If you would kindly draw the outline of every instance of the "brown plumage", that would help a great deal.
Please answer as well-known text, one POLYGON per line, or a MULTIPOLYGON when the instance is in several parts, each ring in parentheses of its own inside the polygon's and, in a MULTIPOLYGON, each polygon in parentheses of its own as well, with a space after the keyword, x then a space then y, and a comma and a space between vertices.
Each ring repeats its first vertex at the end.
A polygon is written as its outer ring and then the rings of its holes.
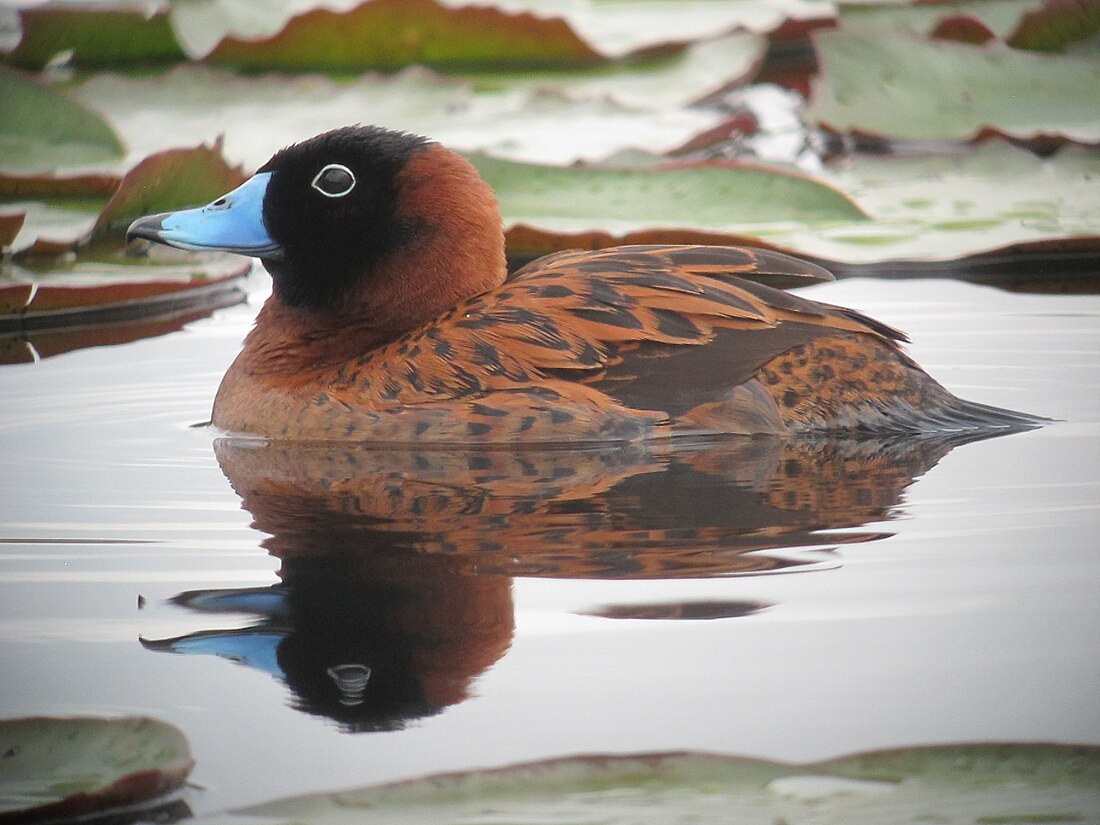
MULTIPOLYGON (((905 335, 855 311, 816 302, 783 291, 789 286, 832 278, 824 269, 779 253, 734 247, 642 246, 560 253, 535 261, 506 279, 500 218, 491 192, 464 159, 426 140, 370 127, 332 132, 278 153, 253 179, 262 196, 263 236, 255 248, 274 277, 274 291, 215 398, 213 423, 229 431, 295 439, 473 442, 632 440, 701 433, 892 432, 1027 427, 1038 419, 959 400, 919 368, 899 347, 905 335)), ((188 213, 141 219, 130 232, 162 242, 250 251, 238 243, 207 243, 187 225, 188 213)))

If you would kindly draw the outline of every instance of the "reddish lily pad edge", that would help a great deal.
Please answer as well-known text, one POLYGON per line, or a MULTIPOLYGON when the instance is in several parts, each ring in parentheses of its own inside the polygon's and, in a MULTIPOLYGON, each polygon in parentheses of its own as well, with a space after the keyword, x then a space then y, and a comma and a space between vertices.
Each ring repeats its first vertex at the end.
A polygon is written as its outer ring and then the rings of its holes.
MULTIPOLYGON (((106 743, 96 735, 109 730, 111 747, 120 745, 140 749, 145 743, 142 737, 155 735, 159 742, 148 763, 113 778, 96 787, 68 794, 43 803, 0 811, 0 825, 77 819, 97 815, 119 808, 142 805, 157 800, 182 787, 194 764, 186 738, 178 728, 150 717, 134 716, 115 718, 87 717, 32 717, 0 721, 0 742, 5 744, 2 760, 16 760, 34 746, 19 738, 26 730, 43 729, 47 738, 74 740, 87 739, 91 748, 102 750, 106 743), (159 758, 161 764, 149 764, 159 758)), ((54 781, 63 787, 66 776, 43 777, 44 788, 54 781)), ((67 765, 62 760, 57 767, 62 772, 67 765)))

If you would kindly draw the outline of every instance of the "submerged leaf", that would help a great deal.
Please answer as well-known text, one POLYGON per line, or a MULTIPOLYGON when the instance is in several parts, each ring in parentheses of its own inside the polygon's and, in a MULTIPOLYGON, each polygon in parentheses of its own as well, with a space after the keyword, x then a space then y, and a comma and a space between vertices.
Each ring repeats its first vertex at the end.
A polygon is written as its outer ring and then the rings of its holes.
POLYGON ((120 157, 123 152, 123 146, 111 127, 97 114, 63 94, 15 70, 0 67, 0 110, 4 113, 0 121, 0 157, 5 168, 103 162, 120 157))
POLYGON ((178 729, 165 723, 141 717, 111 719, 95 718, 37 718, 0 720, 0 820, 24 822, 77 817, 104 812, 112 808, 144 803, 181 786, 193 764, 186 739, 178 729))

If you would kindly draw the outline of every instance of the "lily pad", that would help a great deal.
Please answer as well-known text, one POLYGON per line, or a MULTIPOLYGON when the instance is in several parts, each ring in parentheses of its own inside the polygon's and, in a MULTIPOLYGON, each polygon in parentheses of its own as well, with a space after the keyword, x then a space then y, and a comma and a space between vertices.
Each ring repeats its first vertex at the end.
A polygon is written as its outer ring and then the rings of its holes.
POLYGON ((243 77, 205 66, 181 66, 151 77, 96 76, 73 90, 79 99, 105 113, 130 145, 134 161, 168 145, 211 140, 223 132, 226 157, 256 169, 277 149, 325 130, 361 120, 427 135, 461 151, 484 150, 512 158, 565 163, 578 159, 595 160, 625 145, 656 151, 671 149, 721 121, 721 111, 680 107, 682 102, 700 97, 753 60, 754 37, 746 36, 728 42, 729 52, 717 55, 708 43, 686 50, 678 57, 644 67, 615 69, 547 78, 494 76, 491 83, 448 78, 417 66, 389 76, 370 74, 343 82, 319 75, 267 75, 243 77), (622 84, 625 104, 612 98, 616 86, 622 84))
POLYGON ((0 109, 4 114, 0 121, 0 164, 7 169, 36 165, 46 168, 61 163, 68 165, 100 163, 120 157, 124 151, 121 142, 112 129, 99 115, 56 90, 13 69, 0 67, 0 109))
POLYGON ((101 212, 92 231, 91 242, 98 243, 109 241, 121 242, 126 229, 133 220, 144 215, 208 202, 239 186, 247 177, 239 167, 230 167, 224 159, 220 142, 211 147, 202 145, 195 148, 168 150, 152 155, 137 165, 122 179, 117 190, 101 212))
POLYGON ((1100 52, 1100 43, 1095 38, 1100 29, 1100 4, 1086 0, 1046 0, 1040 8, 1027 12, 1008 38, 1008 43, 1016 48, 1046 51, 1065 51, 1070 45, 1093 39, 1087 50, 1094 55, 1100 52))
POLYGON ((489 6, 446 7, 433 0, 369 0, 344 14, 321 8, 291 18, 280 32, 270 38, 250 40, 227 36, 205 58, 208 62, 251 71, 282 69, 298 71, 334 70, 359 71, 370 69, 392 70, 415 64, 452 69, 484 65, 506 68, 546 66, 573 67, 597 64, 605 59, 581 40, 562 18, 541 18, 527 13, 511 14, 489 6))
POLYGON ((731 190, 723 191, 721 172, 713 165, 696 167, 694 171, 710 170, 700 189, 687 188, 676 169, 599 170, 522 167, 475 159, 487 179, 496 187, 506 221, 509 253, 520 261, 569 247, 595 248, 620 243, 725 243, 764 246, 811 258, 845 274, 966 274, 978 258, 993 264, 992 250, 1010 251, 1022 262, 1072 255, 1075 260, 1094 260, 1100 252, 1095 216, 1100 209, 1100 155, 1081 147, 1067 147, 1048 159, 1001 141, 992 141, 958 154, 901 156, 857 155, 836 168, 826 168, 803 195, 815 190, 822 199, 799 212, 777 175, 774 189, 756 189, 728 169, 731 190), (827 195, 840 192, 848 209, 827 195), (694 208, 697 196, 705 205, 694 208))
POLYGON ((18 45, 6 58, 10 64, 31 69, 40 69, 61 53, 71 52, 69 63, 85 68, 112 66, 162 64, 186 59, 171 29, 166 11, 162 9, 149 14, 140 6, 120 7, 90 7, 83 5, 47 4, 19 10, 22 37, 18 45))
MULTIPOLYGON (((735 31, 769 34, 786 24, 835 16, 835 5, 829 0, 759 0, 755 2, 717 2, 710 0, 576 0, 566 3, 556 0, 497 0, 496 6, 515 11, 522 10, 541 15, 561 15, 578 35, 602 54, 612 57, 648 52, 664 44, 691 42, 710 39, 735 31)), ((443 0, 450 6, 468 5, 470 0, 443 0)))
POLYGON ((889 32, 907 31, 927 36, 943 25, 945 21, 967 19, 979 25, 993 37, 1005 41, 1026 15, 1042 7, 1044 0, 956 0, 944 3, 887 2, 840 2, 838 10, 838 21, 841 28, 852 33, 889 32))
POLYGON ((895 30, 906 29, 913 32, 966 42, 982 43, 989 39, 996 39, 1014 48, 1050 52, 1062 52, 1072 45, 1086 41, 1100 31, 1100 6, 1089 0, 958 0, 948 3, 840 3, 839 14, 841 27, 848 31, 895 30))
POLYGON ((6 247, 11 246, 22 227, 25 221, 26 214, 21 212, 13 214, 0 214, 0 247, 6 247))
POLYGON ((31 199, 39 200, 72 199, 109 199, 117 189, 120 182, 119 176, 106 173, 98 173, 67 175, 44 174, 30 175, 17 175, 0 172, 0 201, 31 199))
POLYGON ((184 735, 173 726, 149 718, 131 717, 114 719, 90 718, 30 718, 0 721, 0 822, 27 822, 92 815, 118 807, 144 803, 180 787, 194 765, 184 735))
POLYGON ((647 111, 678 108, 689 105, 725 87, 742 83, 754 74, 762 62, 767 44, 766 37, 741 31, 724 36, 692 43, 660 61, 620 62, 593 69, 564 72, 509 72, 503 75, 499 72, 471 73, 479 89, 489 91, 553 91, 572 100, 609 100, 632 109, 647 111))
POLYGON ((563 825, 597 822, 614 825, 786 822, 790 824, 844 821, 847 825, 894 822, 997 823, 1085 822, 1100 809, 1100 748, 1021 744, 972 744, 872 752, 819 763, 792 764, 740 757, 684 753, 564 758, 497 769, 443 775, 370 788, 292 798, 196 820, 200 824, 269 825, 306 822, 316 825, 355 823, 552 822, 563 825))
MULTIPOLYGON (((241 170, 227 165, 218 146, 163 151, 143 160, 120 181, 115 192, 96 217, 86 218, 77 210, 74 217, 54 203, 30 202, 33 234, 44 226, 80 228, 79 235, 28 238, 0 269, 0 337, 42 335, 43 331, 97 325, 132 325, 108 334, 85 335, 79 340, 102 343, 133 336, 137 325, 198 316, 245 299, 238 281, 251 267, 247 259, 223 254, 198 254, 158 248, 145 259, 126 253, 124 230, 136 216, 207 202, 235 187, 245 178, 241 170)), ((63 179, 59 184, 62 191, 88 185, 63 179)), ((71 335, 45 348, 75 345, 71 335)), ((50 181, 36 178, 33 187, 46 188, 50 181)))
POLYGON ((1100 143, 1100 123, 1096 91, 1100 86, 1100 62, 1089 58, 1037 53, 932 40, 907 32, 833 30, 818 33, 814 38, 822 73, 815 83, 808 118, 839 131, 913 140, 968 140, 989 130, 1024 139, 1048 133, 1083 143, 1100 143))
POLYGON ((81 209, 98 202, 110 186, 109 199, 101 207, 87 231, 64 238, 52 237, 27 251, 26 243, 20 254, 41 255, 66 252, 101 255, 106 251, 122 249, 126 226, 139 216, 208 202, 240 184, 246 177, 239 167, 230 167, 223 158, 220 142, 211 147, 203 145, 194 148, 166 150, 144 158, 120 180, 108 175, 95 175, 55 178, 45 175, 26 177, 0 175, 0 198, 9 191, 18 206, 41 209, 45 216, 34 214, 30 222, 35 229, 53 220, 53 226, 81 226, 87 219, 81 209), (56 217, 67 208, 77 207, 77 217, 56 217))
POLYGON ((659 168, 559 167, 516 163, 476 154, 471 160, 496 193, 507 221, 530 222, 572 230, 598 227, 619 230, 647 227, 685 227, 699 229, 726 229, 737 223, 744 226, 794 221, 816 224, 859 221, 866 216, 852 200, 832 187, 797 173, 727 162, 670 165, 659 168))
POLYGON ((293 12, 291 0, 266 0, 260 4, 252 0, 173 0, 169 8, 172 29, 178 41, 190 59, 196 60, 206 56, 227 34, 243 40, 261 39, 274 36, 283 28, 293 12))

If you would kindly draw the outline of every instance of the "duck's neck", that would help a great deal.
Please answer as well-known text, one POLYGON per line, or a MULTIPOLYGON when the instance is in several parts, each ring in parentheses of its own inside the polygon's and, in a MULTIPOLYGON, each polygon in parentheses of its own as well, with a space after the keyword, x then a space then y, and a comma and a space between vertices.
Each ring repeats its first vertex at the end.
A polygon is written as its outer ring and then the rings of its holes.
POLYGON ((466 160, 434 143, 414 155, 398 176, 398 220, 410 230, 401 245, 372 261, 348 293, 330 306, 319 308, 287 306, 275 293, 264 305, 242 351, 243 366, 255 374, 303 375, 345 362, 428 323, 460 302, 488 291, 502 283, 506 276, 504 244, 498 207, 492 192, 466 160))

